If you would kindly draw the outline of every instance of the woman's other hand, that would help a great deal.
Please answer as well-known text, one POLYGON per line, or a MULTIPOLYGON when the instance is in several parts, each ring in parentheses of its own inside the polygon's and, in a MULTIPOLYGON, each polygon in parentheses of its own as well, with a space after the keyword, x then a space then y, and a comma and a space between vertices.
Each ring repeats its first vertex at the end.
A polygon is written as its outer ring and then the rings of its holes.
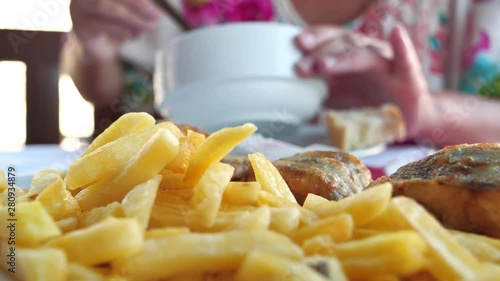
POLYGON ((87 59, 101 63, 105 63, 110 61, 116 59, 119 46, 143 32, 154 29, 161 14, 160 9, 154 4, 152 0, 71 0, 70 10, 73 23, 73 32, 79 42, 79 46, 87 59))
POLYGON ((296 45, 303 52, 304 56, 296 65, 296 72, 303 77, 321 76, 327 79, 330 89, 330 95, 327 105, 338 108, 345 108, 367 106, 375 106, 389 102, 397 104, 404 114, 407 126, 408 137, 412 138, 422 133, 434 117, 432 99, 415 50, 411 41, 405 29, 398 26, 393 29, 388 42, 351 32, 342 28, 321 26, 309 28, 297 36, 296 45))

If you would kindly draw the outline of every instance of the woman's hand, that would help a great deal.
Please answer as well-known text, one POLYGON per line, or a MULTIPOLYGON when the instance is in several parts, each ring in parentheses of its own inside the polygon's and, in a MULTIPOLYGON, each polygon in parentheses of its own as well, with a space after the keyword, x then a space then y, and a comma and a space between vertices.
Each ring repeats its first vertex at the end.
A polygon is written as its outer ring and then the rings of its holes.
POLYGON ((420 135, 434 118, 434 105, 415 50, 407 32, 401 27, 395 27, 391 33, 389 42, 382 41, 336 27, 311 27, 296 37, 296 44, 305 55, 296 65, 297 72, 304 77, 322 76, 326 78, 329 84, 331 93, 327 105, 339 108, 374 106, 389 102, 397 104, 402 111, 406 121, 409 139, 420 135))
POLYGON ((103 63, 105 63, 115 59, 118 51, 119 46, 143 32, 154 29, 161 14, 160 9, 150 0, 71 0, 70 10, 73 23, 73 32, 79 42, 80 51, 84 53, 86 59, 103 63))

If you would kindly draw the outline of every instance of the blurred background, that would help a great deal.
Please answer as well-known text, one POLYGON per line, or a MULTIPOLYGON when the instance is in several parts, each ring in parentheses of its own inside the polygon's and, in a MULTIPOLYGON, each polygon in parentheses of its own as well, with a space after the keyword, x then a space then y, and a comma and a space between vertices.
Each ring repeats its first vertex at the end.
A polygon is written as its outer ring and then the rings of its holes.
POLYGON ((53 129, 51 123, 58 122, 57 130, 63 145, 70 147, 78 144, 81 139, 91 136, 94 130, 93 111, 92 105, 83 100, 69 76, 57 73, 57 57, 49 61, 48 58, 58 54, 57 46, 63 44, 65 35, 72 27, 69 11, 70 0, 24 0, 20 1, 0 1, 0 121, 0 151, 9 151, 21 149, 27 142, 40 143, 50 142, 47 137, 53 129), (37 108, 31 116, 27 116, 27 107, 37 108), (34 134, 27 136, 27 127, 31 127, 34 134), (45 78, 53 70, 56 76, 45 78), (51 87, 48 83, 56 83, 58 87, 51 87), (54 66, 47 70, 48 65, 53 62, 54 66))

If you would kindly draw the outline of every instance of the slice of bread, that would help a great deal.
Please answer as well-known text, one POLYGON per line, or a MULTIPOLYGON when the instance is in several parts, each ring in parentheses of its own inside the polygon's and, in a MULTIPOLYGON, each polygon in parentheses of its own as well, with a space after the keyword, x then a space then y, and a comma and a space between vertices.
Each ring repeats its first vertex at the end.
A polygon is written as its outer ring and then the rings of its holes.
POLYGON ((403 141, 406 137, 406 128, 403 116, 399 108, 393 104, 385 104, 379 107, 370 107, 342 110, 331 110, 327 112, 326 119, 327 125, 331 140, 333 145, 343 150, 349 151, 368 148, 380 145, 392 143, 396 141, 403 141))

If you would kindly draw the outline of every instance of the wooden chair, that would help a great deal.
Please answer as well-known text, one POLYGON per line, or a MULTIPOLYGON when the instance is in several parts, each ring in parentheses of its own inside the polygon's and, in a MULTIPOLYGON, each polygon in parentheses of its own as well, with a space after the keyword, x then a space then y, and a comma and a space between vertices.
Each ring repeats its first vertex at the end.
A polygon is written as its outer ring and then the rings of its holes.
POLYGON ((59 117, 59 67, 62 33, 58 32, 27 31, 19 30, 0 30, 0 60, 21 61, 26 64, 26 97, 27 127, 26 144, 48 144, 60 142, 59 117))

